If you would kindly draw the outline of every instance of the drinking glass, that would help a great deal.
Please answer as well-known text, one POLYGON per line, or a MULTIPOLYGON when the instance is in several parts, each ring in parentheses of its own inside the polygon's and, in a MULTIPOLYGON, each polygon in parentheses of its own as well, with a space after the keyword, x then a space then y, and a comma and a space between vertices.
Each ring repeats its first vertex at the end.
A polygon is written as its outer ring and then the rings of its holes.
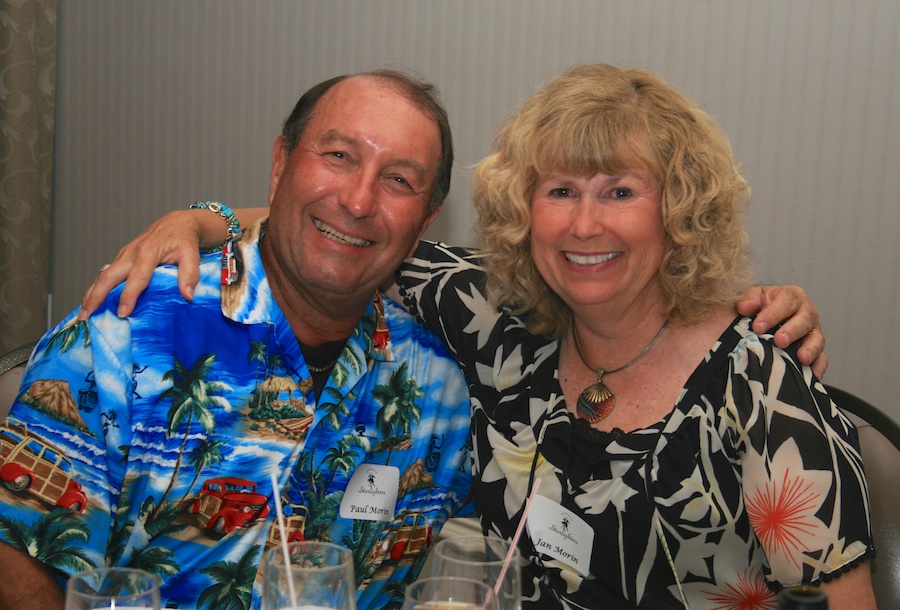
MULTIPOLYGON (((509 541, 481 536, 458 536, 444 539, 437 543, 432 550, 431 576, 440 577, 455 577, 466 578, 486 583, 491 587, 495 587, 510 547, 509 541)), ((500 610, 519 610, 521 606, 521 569, 519 552, 516 548, 499 589, 497 602, 500 610)))
POLYGON ((66 588, 65 610, 89 610, 114 608, 118 610, 160 610, 159 579, 154 575, 141 570, 129 568, 112 567, 89 570, 72 576, 68 581, 66 588))
POLYGON ((288 563, 286 563, 283 546, 279 546, 269 549, 263 557, 263 586, 261 608, 265 610, 316 609, 355 610, 355 596, 356 590, 352 555, 348 549, 334 544, 314 541, 301 541, 288 544, 288 563))
POLYGON ((497 599, 490 585, 469 579, 450 577, 434 577, 419 580, 408 586, 406 592, 402 610, 498 610, 497 599))

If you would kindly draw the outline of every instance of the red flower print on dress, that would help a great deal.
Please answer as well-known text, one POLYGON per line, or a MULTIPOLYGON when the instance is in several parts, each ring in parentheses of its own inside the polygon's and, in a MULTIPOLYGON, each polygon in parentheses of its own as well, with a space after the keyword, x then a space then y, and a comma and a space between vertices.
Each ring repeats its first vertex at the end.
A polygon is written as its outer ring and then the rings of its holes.
POLYGON ((807 481, 800 477, 791 477, 789 468, 780 483, 774 480, 766 484, 762 490, 758 488, 752 493, 747 495, 746 504, 749 521, 768 556, 782 552, 794 566, 800 567, 798 552, 806 548, 801 539, 814 534, 818 521, 814 515, 821 502, 819 494, 810 490, 814 487, 812 482, 807 481))
POLYGON ((718 590, 713 592, 703 591, 710 602, 717 605, 711 606, 715 610, 777 610, 777 598, 775 593, 768 589, 763 576, 761 572, 757 570, 752 573, 739 576, 736 584, 728 583, 718 590))

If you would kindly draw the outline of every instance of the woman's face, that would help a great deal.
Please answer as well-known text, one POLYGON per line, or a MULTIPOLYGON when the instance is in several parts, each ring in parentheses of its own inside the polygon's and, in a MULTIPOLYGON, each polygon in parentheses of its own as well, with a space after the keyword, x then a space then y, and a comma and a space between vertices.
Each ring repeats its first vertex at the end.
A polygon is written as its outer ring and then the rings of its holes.
POLYGON ((661 263, 665 235, 661 220, 659 181, 648 171, 634 170, 615 175, 599 173, 590 177, 552 173, 539 179, 532 195, 531 253, 539 272, 551 288, 575 312, 599 305, 611 313, 618 311, 646 312, 660 303, 660 293, 656 276, 661 263))

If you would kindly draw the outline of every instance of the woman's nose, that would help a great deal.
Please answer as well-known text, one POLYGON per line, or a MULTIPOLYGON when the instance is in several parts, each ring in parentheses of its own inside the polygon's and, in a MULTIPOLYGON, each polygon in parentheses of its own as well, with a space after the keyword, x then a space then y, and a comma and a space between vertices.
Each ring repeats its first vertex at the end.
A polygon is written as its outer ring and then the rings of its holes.
POLYGON ((572 234, 581 239, 588 239, 604 232, 605 228, 602 219, 602 206, 595 202, 582 200, 576 206, 573 212, 571 227, 572 234))

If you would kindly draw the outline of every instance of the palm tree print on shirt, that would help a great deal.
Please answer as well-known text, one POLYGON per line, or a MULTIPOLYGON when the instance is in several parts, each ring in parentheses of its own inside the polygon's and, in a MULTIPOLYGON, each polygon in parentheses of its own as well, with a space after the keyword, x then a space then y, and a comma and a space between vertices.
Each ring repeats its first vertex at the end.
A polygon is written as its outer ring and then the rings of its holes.
POLYGON ((88 530, 80 519, 72 517, 72 511, 55 507, 51 512, 43 514, 30 525, 18 520, 0 515, 0 528, 7 543, 50 567, 63 573, 76 573, 96 566, 74 542, 85 542, 88 538, 88 530))
POLYGON ((197 421, 208 435, 213 431, 215 424, 214 408, 230 409, 231 404, 223 397, 214 393, 231 391, 231 387, 224 383, 207 379, 215 359, 215 354, 209 354, 199 359, 189 370, 179 359, 175 358, 175 369, 167 371, 163 376, 163 380, 173 380, 173 386, 163 393, 162 398, 172 398, 172 405, 168 413, 168 422, 167 437, 171 438, 180 433, 181 443, 169 484, 162 496, 158 506, 162 506, 172 489, 178 476, 193 422, 197 421))
POLYGON ((383 443, 389 451, 402 447, 409 442, 411 426, 418 421, 421 415, 421 407, 415 402, 424 398, 424 390, 412 379, 408 378, 406 362, 403 362, 392 372, 388 385, 382 384, 375 387, 372 394, 376 401, 382 405, 376 415, 376 424, 384 439, 383 443))

